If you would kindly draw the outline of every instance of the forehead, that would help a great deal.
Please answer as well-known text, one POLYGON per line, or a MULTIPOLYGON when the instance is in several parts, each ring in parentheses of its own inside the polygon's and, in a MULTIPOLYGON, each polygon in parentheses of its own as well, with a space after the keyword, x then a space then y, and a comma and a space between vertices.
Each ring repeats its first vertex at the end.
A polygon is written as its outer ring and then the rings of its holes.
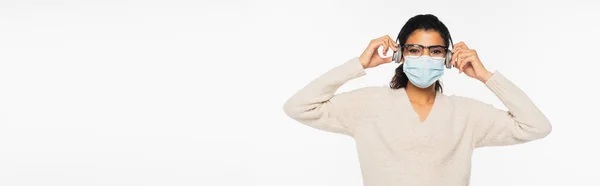
POLYGON ((412 32, 409 36, 406 42, 406 44, 418 44, 426 46, 436 45, 440 45, 444 46, 445 45, 444 40, 439 33, 439 32, 431 30, 426 30, 420 29, 412 32))

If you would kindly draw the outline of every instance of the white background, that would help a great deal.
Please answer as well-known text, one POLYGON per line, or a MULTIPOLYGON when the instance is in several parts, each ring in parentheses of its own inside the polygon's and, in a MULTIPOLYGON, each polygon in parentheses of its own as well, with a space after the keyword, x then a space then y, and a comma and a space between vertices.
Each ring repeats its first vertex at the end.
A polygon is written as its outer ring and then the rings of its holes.
MULTIPOLYGON (((360 54, 371 40, 386 34, 394 38, 408 18, 420 13, 431 13, 439 17, 449 28, 455 43, 460 41, 477 50, 484 65, 491 71, 498 70, 524 90, 552 122, 553 131, 547 138, 522 145, 479 149, 474 152, 471 185, 501 186, 560 185, 600 185, 598 180, 600 129, 598 117, 598 75, 600 44, 597 2, 576 0, 551 2, 547 1, 355 1, 308 0, 298 1, 227 1, 137 0, 33 1, 1 0, 0 5, 0 186, 161 185, 290 185, 363 185, 353 139, 341 135, 319 131, 297 123, 282 112, 283 103, 297 90, 326 71, 360 54)), ((452 69, 443 78, 445 93, 472 97, 505 108, 484 85, 452 69)), ((347 83, 339 91, 346 91, 366 86, 387 86, 397 64, 387 64, 367 71, 367 75, 347 83)))

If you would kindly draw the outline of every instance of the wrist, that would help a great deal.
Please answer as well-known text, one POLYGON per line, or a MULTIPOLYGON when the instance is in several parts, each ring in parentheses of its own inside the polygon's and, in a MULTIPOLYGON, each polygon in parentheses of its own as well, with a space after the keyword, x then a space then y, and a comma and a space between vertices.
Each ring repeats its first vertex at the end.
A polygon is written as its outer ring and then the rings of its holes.
POLYGON ((367 68, 367 64, 365 62, 366 60, 361 57, 358 58, 360 63, 364 70, 365 69, 367 68))
POLYGON ((483 70, 485 71, 480 75, 478 75, 477 79, 483 83, 486 83, 490 78, 493 74, 493 73, 487 70, 483 70))

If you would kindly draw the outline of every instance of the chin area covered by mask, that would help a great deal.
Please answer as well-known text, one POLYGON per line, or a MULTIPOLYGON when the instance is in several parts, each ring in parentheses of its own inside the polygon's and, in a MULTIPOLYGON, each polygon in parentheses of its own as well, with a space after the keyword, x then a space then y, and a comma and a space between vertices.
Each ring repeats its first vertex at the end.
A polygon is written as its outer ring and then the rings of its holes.
POLYGON ((433 58, 429 56, 422 56, 417 58, 411 57, 404 57, 403 71, 407 76, 410 82, 414 85, 420 88, 426 88, 430 86, 438 80, 444 73, 444 58, 433 58))

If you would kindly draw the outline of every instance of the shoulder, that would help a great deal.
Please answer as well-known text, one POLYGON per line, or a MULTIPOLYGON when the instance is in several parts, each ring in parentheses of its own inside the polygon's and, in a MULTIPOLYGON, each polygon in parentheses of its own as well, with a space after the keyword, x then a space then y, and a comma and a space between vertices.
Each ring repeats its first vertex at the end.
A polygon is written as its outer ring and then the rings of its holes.
POLYGON ((391 89, 389 87, 379 86, 368 86, 366 87, 360 88, 355 91, 364 93, 368 94, 379 94, 387 92, 387 91, 391 89))
POLYGON ((389 96, 390 89, 389 87, 379 86, 367 86, 369 87, 364 87, 356 89, 349 91, 337 93, 334 99, 341 99, 354 102, 354 103, 365 102, 371 102, 375 100, 377 100, 386 99, 388 94, 389 96))
POLYGON ((351 94, 356 96, 367 97, 371 97, 387 93, 388 91, 389 93, 390 88, 382 86, 366 86, 368 87, 364 87, 349 91, 340 93, 343 94, 351 94))
POLYGON ((464 112, 473 114, 478 115, 483 115, 488 112, 495 111, 496 109, 493 104, 485 102, 484 101, 468 97, 455 95, 450 95, 452 96, 448 96, 452 101, 456 110, 460 110, 464 112))
POLYGON ((464 108, 480 108, 485 106, 488 105, 480 100, 464 96, 454 95, 447 95, 448 99, 452 102, 459 107, 464 108))

